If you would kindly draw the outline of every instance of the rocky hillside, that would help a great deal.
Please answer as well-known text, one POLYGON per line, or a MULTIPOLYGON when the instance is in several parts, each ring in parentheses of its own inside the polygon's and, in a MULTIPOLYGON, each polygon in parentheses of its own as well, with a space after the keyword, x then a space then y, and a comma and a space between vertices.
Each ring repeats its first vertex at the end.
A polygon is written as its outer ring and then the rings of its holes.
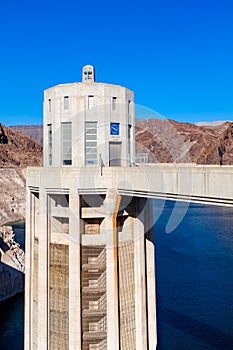
POLYGON ((5 167, 26 167, 32 165, 37 165, 37 166, 41 165, 42 153, 42 145, 33 139, 26 136, 10 128, 6 127, 0 123, 0 168, 5 167))
POLYGON ((33 139, 42 144, 43 144, 43 125, 19 125, 15 126, 9 126, 9 128, 10 128, 24 134, 25 135, 33 139))
POLYGON ((1 193, 0 200, 0 226, 6 223, 19 220, 25 218, 25 198, 26 192, 25 188, 26 180, 26 166, 40 166, 42 161, 42 154, 43 146, 32 139, 18 132, 4 126, 0 123, 0 189, 1 193))
POLYGON ((23 292, 24 288, 24 278, 25 260, 25 256, 24 252, 20 247, 18 243, 14 239, 14 233, 11 226, 5 227, 0 227, 0 275, 1 279, 0 290, 0 302, 4 300, 13 296, 18 293, 23 292))
POLYGON ((141 120, 136 123, 136 148, 138 153, 148 153, 149 161, 152 162, 190 162, 200 164, 214 164, 233 165, 233 123, 229 122, 214 126, 199 126, 187 123, 182 123, 171 120, 147 119, 149 120, 141 120))
MULTIPOLYGON (((150 119, 146 120, 141 119, 136 122, 136 148, 138 153, 143 154, 148 154, 149 162, 191 162, 199 164, 218 164, 233 165, 233 151, 232 147, 233 138, 232 134, 233 122, 219 122, 193 124, 177 122, 173 120, 150 119)), ((43 129, 42 125, 32 125, 28 126, 15 126, 11 128, 19 131, 26 135, 29 135, 36 140, 42 140, 43 129)))
POLYGON ((21 220, 25 218, 26 196, 26 181, 25 177, 26 173, 26 169, 20 168, 0 168, 0 189, 1 193, 0 200, 0 226, 7 223, 16 221, 21 220))

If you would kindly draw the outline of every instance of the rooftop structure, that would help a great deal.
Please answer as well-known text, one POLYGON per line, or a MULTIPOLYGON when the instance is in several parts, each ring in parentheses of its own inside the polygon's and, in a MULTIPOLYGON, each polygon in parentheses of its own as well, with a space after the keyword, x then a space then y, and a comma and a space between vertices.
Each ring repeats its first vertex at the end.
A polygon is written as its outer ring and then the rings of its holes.
POLYGON ((82 74, 82 81, 85 82, 94 82, 95 80, 95 71, 94 67, 90 65, 87 65, 83 67, 82 74))
POLYGON ((79 83, 61 84, 45 90, 44 97, 44 166, 96 166, 100 164, 100 159, 104 166, 129 166, 133 164, 134 158, 134 96, 133 92, 123 87, 115 85, 95 82, 94 75, 94 68, 86 65, 83 69, 83 81, 79 83))

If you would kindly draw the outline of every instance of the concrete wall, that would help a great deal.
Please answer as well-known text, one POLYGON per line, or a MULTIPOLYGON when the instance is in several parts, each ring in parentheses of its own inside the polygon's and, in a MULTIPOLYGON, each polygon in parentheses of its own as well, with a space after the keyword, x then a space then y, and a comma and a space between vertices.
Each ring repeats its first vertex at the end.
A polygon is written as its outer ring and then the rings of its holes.
POLYGON ((132 161, 134 157, 133 138, 134 140, 134 93, 126 88, 115 85, 92 82, 77 83, 58 85, 49 89, 45 90, 44 97, 44 166, 49 165, 48 160, 48 125, 51 124, 52 128, 52 166, 61 166, 62 151, 61 148, 61 123, 68 122, 72 122, 72 166, 85 166, 85 122, 98 122, 97 143, 97 153, 101 155, 104 164, 108 167, 109 161, 109 142, 117 142, 122 144, 122 166, 128 166, 128 152, 132 161), (110 122, 120 123, 120 131, 119 135, 110 135, 110 122), (132 125, 131 132, 131 149, 129 153, 128 145, 128 125, 132 125), (64 109, 64 97, 69 97, 69 108, 64 109), (89 96, 93 96, 93 107, 88 106, 88 100, 89 96), (116 97, 116 108, 113 109, 112 97, 116 97), (128 103, 130 100, 130 107, 128 112, 128 103))
POLYGON ((28 184, 33 187, 40 183, 45 187, 64 188, 68 188, 71 186, 81 193, 83 192, 95 193, 106 192, 106 188, 117 188, 119 193, 127 195, 134 195, 139 197, 162 198, 185 201, 199 202, 216 205, 233 205, 233 166, 210 166, 186 164, 182 165, 162 164, 155 164, 142 167, 130 167, 126 168, 114 167, 104 167, 102 170, 102 175, 99 167, 69 168, 28 168, 28 184))
POLYGON ((102 194, 88 195, 88 188, 85 195, 80 194, 77 187, 80 171, 71 172, 64 182, 58 180, 61 168, 45 168, 40 177, 30 170, 28 176, 28 187, 26 238, 27 259, 26 264, 25 313, 25 349, 30 349, 33 343, 34 348, 43 349, 49 348, 80 349, 88 349, 88 344, 93 341, 99 344, 99 349, 119 350, 120 342, 125 349, 145 350, 149 333, 152 345, 156 345, 156 334, 155 279, 153 249, 149 249, 145 239, 146 226, 142 223, 146 220, 144 207, 146 200, 120 197, 115 188, 102 190, 102 194), (57 247, 57 253, 66 246, 70 257, 60 261, 60 270, 66 265, 65 278, 58 283, 53 283, 54 277, 60 277, 59 270, 54 270, 54 260, 51 260, 54 248, 57 247), (102 251, 95 256, 99 258, 106 248, 106 266, 98 273, 99 264, 86 266, 84 258, 86 253, 90 258, 96 248, 102 251), (93 219, 100 218, 98 231, 86 230, 83 221, 91 223, 93 219), (68 228, 64 231, 62 225, 53 223, 53 214, 58 218, 68 217, 68 228), (102 307, 94 312, 88 305, 85 296, 88 292, 88 300, 94 303, 98 294, 98 304, 102 307), (59 321, 59 317, 52 318, 57 308, 59 314, 66 313, 66 325, 63 321, 58 325, 53 320, 59 321), (88 321, 91 312, 98 321, 88 321), (93 281, 93 274, 99 274, 97 281, 93 281), (99 330, 98 335, 92 330, 93 326, 99 330), (58 340, 63 338, 65 333, 66 343, 58 340), (154 299, 153 303, 149 305, 147 301, 154 299), (55 330, 59 331, 55 338, 55 330), (151 291, 146 291, 148 285, 151 291), (52 171, 48 175, 47 170, 52 171), (129 324, 125 325, 126 319, 129 324))

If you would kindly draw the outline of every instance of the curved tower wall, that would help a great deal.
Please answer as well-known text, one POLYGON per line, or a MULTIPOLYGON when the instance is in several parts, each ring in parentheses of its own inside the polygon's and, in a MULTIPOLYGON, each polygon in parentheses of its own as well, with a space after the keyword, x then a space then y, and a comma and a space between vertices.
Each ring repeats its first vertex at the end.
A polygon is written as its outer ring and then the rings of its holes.
POLYGON ((134 93, 126 88, 115 85, 84 81, 80 83, 62 84, 45 90, 44 97, 44 166, 73 166, 77 167, 86 166, 99 166, 101 161, 102 165, 107 166, 131 166, 134 162, 134 93))

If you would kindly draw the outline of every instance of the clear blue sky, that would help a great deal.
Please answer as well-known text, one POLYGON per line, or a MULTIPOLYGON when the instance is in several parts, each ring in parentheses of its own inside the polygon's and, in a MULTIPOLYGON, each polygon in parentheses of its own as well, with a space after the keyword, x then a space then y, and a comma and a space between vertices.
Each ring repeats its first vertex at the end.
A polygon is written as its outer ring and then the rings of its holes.
POLYGON ((86 64, 93 64, 96 69, 96 80, 125 86, 135 91, 135 102, 155 110, 166 117, 181 121, 192 122, 206 120, 233 119, 233 0, 146 0, 142 1, 122 0, 111 2, 110 0, 90 1, 67 0, 63 1, 46 0, 25 1, 9 0, 1 3, 0 16, 0 32, 1 40, 0 71, 1 87, 0 122, 9 125, 42 123, 42 112, 43 90, 56 84, 81 81, 81 67, 86 64))

